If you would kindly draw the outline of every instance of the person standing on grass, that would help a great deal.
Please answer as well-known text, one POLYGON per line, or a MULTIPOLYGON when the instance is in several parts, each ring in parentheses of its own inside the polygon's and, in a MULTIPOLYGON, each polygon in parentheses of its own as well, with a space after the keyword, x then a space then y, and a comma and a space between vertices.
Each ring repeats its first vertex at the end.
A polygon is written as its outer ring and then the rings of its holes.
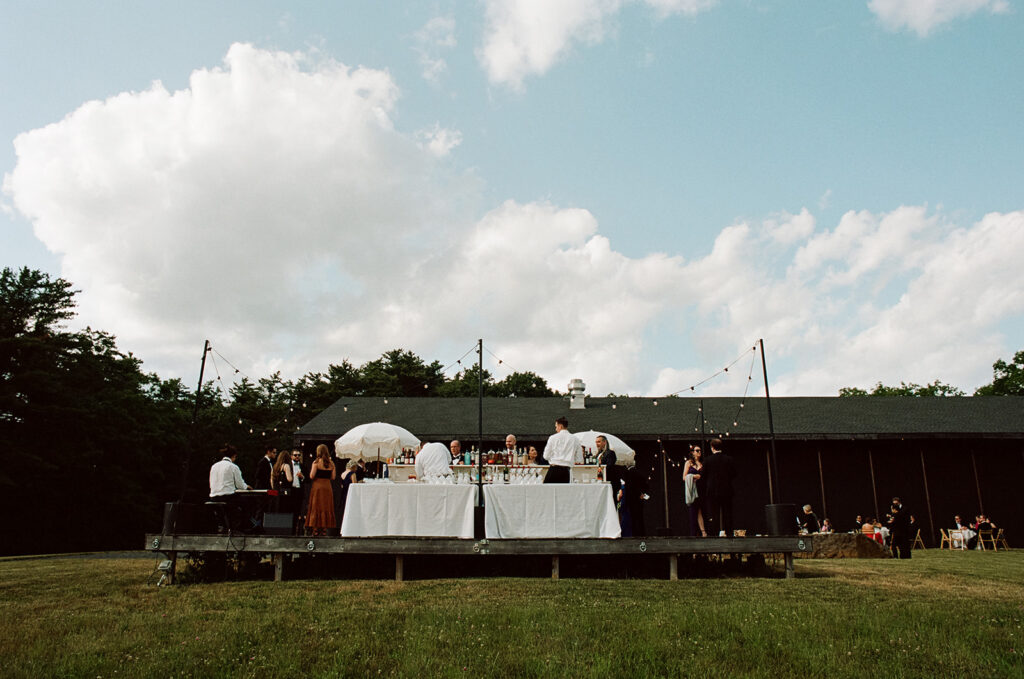
POLYGON ((801 532, 805 534, 811 534, 820 532, 820 526, 819 521, 810 504, 805 504, 803 507, 803 514, 799 520, 801 532))
POLYGON ((733 530, 733 484, 737 474, 732 457, 721 451, 722 441, 718 438, 710 440, 711 455, 704 461, 703 472, 707 485, 709 517, 712 536, 717 531, 718 535, 732 536, 733 530))
POLYGON ((894 497, 890 509, 892 517, 889 522, 891 543, 892 554, 902 559, 910 559, 913 540, 911 534, 910 513, 903 505, 899 497, 894 497))

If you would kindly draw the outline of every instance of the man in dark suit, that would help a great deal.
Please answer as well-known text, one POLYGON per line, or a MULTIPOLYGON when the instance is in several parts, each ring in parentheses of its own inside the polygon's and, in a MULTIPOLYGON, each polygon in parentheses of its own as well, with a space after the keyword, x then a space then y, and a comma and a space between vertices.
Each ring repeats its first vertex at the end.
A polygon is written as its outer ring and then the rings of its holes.
POLYGON ((271 487, 271 479, 277 451, 276 447, 268 445, 265 450, 265 454, 257 463, 254 488, 260 490, 269 490, 271 487))
POLYGON ((899 497, 894 497, 890 509, 892 518, 889 522, 891 541, 891 547, 894 555, 902 559, 910 559, 911 557, 913 539, 911 535, 910 513, 903 505, 899 497))
POLYGON ((736 476, 736 470, 732 457, 721 451, 722 439, 715 438, 710 441, 711 455, 705 460, 702 474, 706 482, 712 534, 717 531, 731 537, 733 532, 733 482, 736 476))

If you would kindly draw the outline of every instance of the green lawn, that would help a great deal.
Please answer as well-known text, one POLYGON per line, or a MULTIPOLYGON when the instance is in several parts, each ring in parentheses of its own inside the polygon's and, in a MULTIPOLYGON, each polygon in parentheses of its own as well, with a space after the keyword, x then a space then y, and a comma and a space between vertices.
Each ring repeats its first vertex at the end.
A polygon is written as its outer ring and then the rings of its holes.
POLYGON ((0 677, 359 676, 478 677, 482 676, 917 677, 1024 677, 1024 552, 955 553, 930 550, 907 560, 797 560, 797 579, 725 577, 679 580, 466 579, 405 582, 317 580, 231 582, 156 588, 145 584, 156 560, 80 558, 0 561, 0 677))

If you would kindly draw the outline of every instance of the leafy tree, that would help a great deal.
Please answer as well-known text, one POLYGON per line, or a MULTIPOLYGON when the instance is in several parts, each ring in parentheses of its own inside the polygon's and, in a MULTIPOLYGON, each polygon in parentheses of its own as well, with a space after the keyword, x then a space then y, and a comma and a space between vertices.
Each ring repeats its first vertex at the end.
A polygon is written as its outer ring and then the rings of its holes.
MULTIPOLYGON (((452 379, 444 383, 438 390, 438 395, 444 397, 477 397, 479 393, 480 373, 479 366, 474 364, 457 373, 452 379)), ((494 378, 485 368, 482 373, 483 379, 483 396, 496 396, 494 378)))
POLYGON ((413 397, 434 395, 445 382, 441 364, 437 360, 428 365, 418 356, 410 351, 396 349, 384 353, 380 359, 368 362, 360 368, 361 395, 370 396, 409 396, 413 397))
POLYGON ((975 395, 980 396, 1005 395, 1024 396, 1024 350, 1016 352, 1010 364, 1001 359, 997 360, 993 365, 994 378, 992 383, 981 387, 975 391, 975 395))
POLYGON ((965 392, 954 386, 945 384, 937 380, 929 384, 923 385, 901 382, 899 386, 886 386, 879 381, 870 392, 856 387, 844 387, 839 390, 840 397, 885 396, 941 397, 956 396, 964 396, 965 392))
POLYGON ((170 492, 185 449, 180 384, 164 383, 142 372, 140 360, 118 349, 114 337, 99 330, 68 331, 61 324, 74 316, 74 292, 67 281, 25 268, 17 272, 5 268, 0 274, 0 502, 4 516, 17 516, 25 519, 0 525, 0 552, 13 553, 51 549, 67 550, 138 546, 143 531, 159 524, 161 502, 170 492))
POLYGON ((558 395, 548 385, 545 379, 532 372, 514 372, 493 386, 493 394, 502 397, 541 397, 558 395))
POLYGON ((292 390, 292 402, 312 414, 318 413, 344 396, 353 396, 363 391, 359 369, 355 367, 346 359, 340 365, 330 364, 326 373, 316 372, 308 373, 294 383, 292 390))

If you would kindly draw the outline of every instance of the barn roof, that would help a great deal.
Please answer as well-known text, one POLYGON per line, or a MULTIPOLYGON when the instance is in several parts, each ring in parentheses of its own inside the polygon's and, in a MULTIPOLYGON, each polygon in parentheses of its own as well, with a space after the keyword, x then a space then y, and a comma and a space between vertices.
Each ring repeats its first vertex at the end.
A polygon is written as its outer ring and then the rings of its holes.
MULTIPOLYGON (((766 398, 689 398, 587 397, 585 410, 569 410, 568 397, 520 398, 483 398, 483 438, 502 438, 510 431, 522 439, 543 439, 553 432, 553 420, 562 415, 570 421, 570 431, 601 430, 635 440, 690 439, 701 429, 702 402, 706 433, 741 438, 762 438, 769 435, 766 398)), ((1024 438, 1024 397, 869 397, 798 397, 770 399, 775 431, 778 438, 801 439, 829 438, 972 437, 1024 438)), ((338 400, 295 432, 298 440, 335 438, 360 423, 384 420, 406 428, 425 441, 477 437, 480 404, 476 398, 347 397, 338 400)))

